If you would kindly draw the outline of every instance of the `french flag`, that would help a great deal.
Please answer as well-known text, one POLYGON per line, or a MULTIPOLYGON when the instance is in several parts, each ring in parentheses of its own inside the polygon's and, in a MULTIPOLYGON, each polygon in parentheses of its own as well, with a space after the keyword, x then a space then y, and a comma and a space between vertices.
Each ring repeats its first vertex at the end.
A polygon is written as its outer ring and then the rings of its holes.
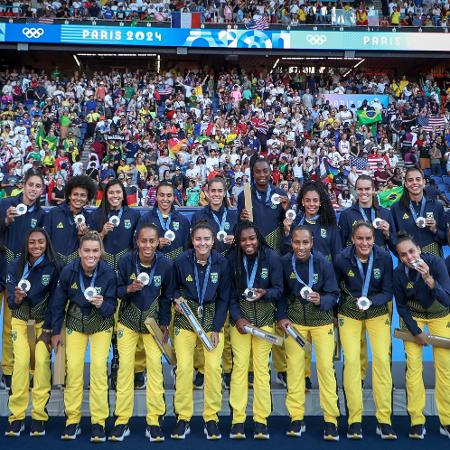
POLYGON ((201 24, 201 12, 186 13, 178 12, 172 12, 172 28, 200 28, 201 24))

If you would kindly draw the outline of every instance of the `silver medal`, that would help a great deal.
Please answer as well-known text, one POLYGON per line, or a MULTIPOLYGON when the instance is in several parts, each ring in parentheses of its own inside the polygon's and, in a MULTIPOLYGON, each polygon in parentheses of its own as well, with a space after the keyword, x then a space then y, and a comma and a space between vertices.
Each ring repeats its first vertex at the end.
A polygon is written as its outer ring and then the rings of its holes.
POLYGON ((114 216, 111 216, 108 222, 115 227, 117 227, 120 223, 120 218, 116 215, 112 215, 114 216))
POLYGON ((368 297, 362 296, 357 299, 357 305, 360 310, 365 311, 370 307, 372 303, 368 297))
POLYGON ((296 212, 292 209, 288 209, 290 210, 287 210, 285 215, 287 219, 291 220, 291 221, 295 220, 296 216, 296 212))
POLYGON ((78 214, 74 216, 74 220, 77 225, 80 225, 85 224, 86 220, 83 214, 78 214))
POLYGON ((417 227, 421 228, 425 228, 426 226, 426 219, 423 217, 418 217, 415 222, 417 227))
POLYGON ((300 295, 303 299, 308 300, 309 300, 310 296, 313 291, 309 286, 305 286, 301 289, 300 294, 300 295))
POLYGON ((164 237, 172 242, 175 240, 175 233, 171 230, 167 230, 164 235, 164 237))
POLYGON ((22 203, 19 203, 16 207, 16 212, 18 215, 22 215, 26 214, 28 209, 26 205, 22 203))
POLYGON ((87 300, 91 302, 93 298, 93 297, 97 295, 97 290, 95 287, 89 286, 91 287, 86 288, 84 292, 84 295, 87 300))
POLYGON ((275 205, 277 205, 281 203, 281 196, 279 194, 275 193, 271 196, 271 203, 275 205))
POLYGON ((18 284, 18 287, 24 292, 28 292, 31 288, 31 283, 26 279, 21 279, 18 284))
POLYGON ((150 279, 148 274, 146 272, 142 272, 138 275, 137 280, 141 282, 144 286, 149 284, 150 279))

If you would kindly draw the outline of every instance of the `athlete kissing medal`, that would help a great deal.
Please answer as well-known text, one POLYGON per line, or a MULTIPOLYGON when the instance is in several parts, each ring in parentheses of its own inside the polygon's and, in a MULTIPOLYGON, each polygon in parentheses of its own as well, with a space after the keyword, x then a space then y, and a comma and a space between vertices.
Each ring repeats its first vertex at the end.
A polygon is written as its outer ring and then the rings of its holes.
POLYGON ((24 292, 28 292, 31 288, 31 283, 26 279, 21 279, 18 284, 18 287, 24 292))
POLYGON ((165 238, 171 241, 172 243, 175 239, 175 234, 172 230, 168 229, 169 230, 166 230, 164 234, 164 238, 165 238))
POLYGON ((218 241, 221 242, 223 242, 225 239, 227 235, 228 234, 224 231, 219 231, 216 236, 218 241))
POLYGON ((22 203, 19 203, 16 207, 16 212, 18 215, 22 215, 26 214, 28 209, 26 205, 22 203))
POLYGON ((144 286, 149 284, 150 279, 149 275, 145 272, 142 272, 138 275, 137 280, 141 282, 144 286))
POLYGON ((120 218, 116 215, 114 215, 110 217, 108 222, 114 226, 115 227, 117 227, 120 223, 120 218))
POLYGON ((296 212, 292 209, 290 209, 286 211, 286 218, 292 221, 296 218, 296 212))
POLYGON ((85 224, 86 220, 83 214, 78 214, 74 216, 74 220, 77 225, 80 225, 85 224))
POLYGON ((416 260, 411 263, 411 264, 415 270, 416 269, 417 269, 418 266, 423 260, 419 258, 419 259, 416 260))

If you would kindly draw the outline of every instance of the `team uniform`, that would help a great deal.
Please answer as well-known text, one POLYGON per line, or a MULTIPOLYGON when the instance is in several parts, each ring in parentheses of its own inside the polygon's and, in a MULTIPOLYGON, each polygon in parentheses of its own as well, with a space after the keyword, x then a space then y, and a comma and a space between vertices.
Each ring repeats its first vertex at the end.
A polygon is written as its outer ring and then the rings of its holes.
MULTIPOLYGON (((8 303, 12 313, 12 337, 14 353, 14 366, 11 393, 8 404, 10 411, 9 422, 24 421, 29 402, 30 372, 30 347, 28 335, 28 327, 35 327, 35 338, 38 339, 43 330, 51 330, 51 310, 50 297, 57 284, 59 271, 43 254, 32 266, 27 262, 19 274, 19 259, 15 260, 9 268, 7 281, 8 303), (21 279, 26 279, 30 282, 31 287, 21 305, 14 303, 15 289, 21 279)), ((51 384, 50 353, 46 346, 43 342, 36 342, 34 360, 33 385, 31 394, 32 402, 32 419, 45 422, 49 419, 46 408, 50 395, 51 384)))
POLYGON ((186 249, 189 238, 190 226, 189 220, 173 208, 167 217, 164 217, 156 205, 153 209, 143 215, 140 220, 138 226, 145 224, 152 224, 156 226, 160 237, 164 237, 165 232, 168 230, 172 230, 175 234, 175 238, 170 245, 160 248, 160 252, 168 259, 175 260, 186 249))
MULTIPOLYGON (((227 260, 213 249, 206 265, 201 265, 196 260, 195 251, 192 249, 185 252, 175 260, 174 266, 175 280, 175 286, 174 299, 181 297, 186 299, 194 314, 210 338, 212 332, 220 333, 218 346, 209 352, 204 349, 205 369, 204 402, 203 417, 205 421, 218 421, 218 413, 221 409, 222 395, 221 361, 224 343, 222 330, 225 322, 229 305, 231 289, 230 272, 227 260)), ((178 420, 189 422, 193 414, 193 360, 197 337, 189 322, 182 314, 175 312, 174 325, 174 345, 177 358, 175 399, 174 404, 175 410, 178 420)))
POLYGON ((414 202, 410 202, 408 209, 405 209, 401 202, 397 202, 392 206, 391 211, 397 231, 404 231, 413 236, 415 241, 424 253, 432 254, 436 256, 443 256, 442 246, 447 244, 447 225, 444 210, 442 204, 436 201, 427 199, 423 195, 422 201, 418 203, 414 202), (415 222, 417 217, 432 218, 436 221, 437 228, 437 232, 433 233, 428 227, 424 228, 419 228, 415 222))
MULTIPOLYGON (((276 205, 272 203, 271 198, 272 194, 278 194, 282 196, 286 196, 286 192, 271 185, 270 184, 265 192, 259 192, 253 184, 251 190, 253 214, 253 222, 257 227, 271 248, 279 253, 281 252, 283 244, 283 221, 285 217, 285 212, 281 204, 276 205)), ((284 346, 280 347, 276 346, 273 350, 273 365, 276 372, 282 373, 286 373, 286 359, 284 350, 284 346)), ((245 207, 245 199, 244 192, 241 192, 238 197, 238 217, 245 207)))
MULTIPOLYGON (((332 264, 319 252, 313 252, 307 261, 299 261, 291 251, 282 258, 283 273, 286 292, 280 299, 277 311, 277 320, 288 319, 292 322, 295 329, 304 337, 313 342, 316 356, 320 398, 320 404, 323 411, 325 422, 336 424, 339 414, 335 375, 333 363, 334 343, 334 319, 333 308, 338 301, 339 291, 332 264), (301 297, 300 292, 304 286, 308 286, 320 294, 320 305, 317 306, 301 297)), ((287 365, 287 386, 286 405, 291 421, 303 421, 305 409, 305 360, 304 353, 292 337, 288 337, 285 342, 287 365)))
POLYGON ((376 409, 376 416, 379 424, 391 424, 392 402, 392 378, 390 366, 391 340, 391 323, 388 305, 393 296, 393 266, 390 254, 380 247, 375 245, 366 264, 362 262, 357 258, 354 246, 346 248, 337 256, 335 263, 336 276, 341 288, 341 294, 338 307, 338 318, 340 337, 344 352, 344 386, 348 410, 348 425, 362 423, 363 405, 361 383, 360 338, 361 334, 364 325, 369 335, 373 357, 372 364, 373 393, 376 409), (357 299, 362 296, 368 297, 373 304, 366 310, 361 312, 356 303, 357 299))
POLYGON ((133 251, 120 258, 118 272, 118 295, 121 299, 119 311, 117 332, 120 363, 118 375, 116 405, 115 414, 116 418, 115 425, 127 424, 133 413, 134 397, 134 365, 136 348, 139 338, 143 339, 145 353, 148 382, 147 389, 147 426, 159 426, 159 418, 165 414, 163 376, 161 359, 162 354, 155 340, 144 323, 147 317, 154 318, 158 324, 168 326, 170 322, 170 310, 173 293, 173 263, 159 253, 155 254, 151 267, 143 267, 140 261, 138 251, 133 251), (127 287, 143 272, 148 274, 150 281, 141 291, 127 293, 127 287))
MULTIPOLYGON (((42 225, 43 216, 46 214, 41 207, 38 200, 30 207, 27 208, 27 212, 21 216, 17 216, 14 221, 9 225, 5 224, 7 210, 11 207, 16 207, 18 204, 23 202, 23 194, 17 196, 5 198, 0 201, 0 229, 3 235, 3 243, 5 251, 5 259, 7 264, 11 264, 16 257, 22 252, 26 235, 30 230, 42 225)), ((12 375, 13 369, 13 344, 11 338, 11 312, 8 306, 6 290, 3 294, 4 303, 3 314, 2 349, 2 371, 4 375, 12 375)))
MULTIPOLYGON (((429 267, 436 284, 435 289, 430 289, 421 276, 416 270, 408 268, 401 262, 394 273, 394 287, 397 309, 401 319, 401 327, 410 331, 414 335, 418 335, 427 327, 430 334, 442 337, 450 338, 450 280, 444 261, 432 255, 422 253, 421 257, 429 267)), ((422 355, 423 347, 415 342, 404 342, 406 357, 406 374, 407 408, 412 427, 425 424, 424 412, 426 397, 422 374, 423 370, 422 355)), ((450 378, 450 350, 433 346, 433 352, 435 373, 435 397, 439 419, 442 427, 448 427, 450 423, 450 398, 449 394, 450 378)))
MULTIPOLYGON (((229 209, 223 206, 216 212, 208 205, 194 214, 191 219, 191 227, 194 227, 198 222, 205 221, 211 225, 216 236, 219 231, 224 231, 229 235, 233 235, 237 225, 238 219, 237 211, 229 209)), ((231 373, 232 367, 232 358, 229 334, 229 321, 227 318, 224 328, 224 339, 225 339, 222 364, 224 373, 227 374, 231 373)), ((231 245, 221 242, 216 239, 215 244, 215 248, 220 254, 225 255, 226 251, 230 249, 231 245)), ((204 362, 201 357, 204 353, 202 352, 196 352, 196 362, 195 366, 202 374, 204 371, 204 362)))
MULTIPOLYGON (((113 269, 117 271, 119 260, 123 256, 134 247, 134 236, 138 222, 140 218, 140 212, 127 206, 122 206, 118 211, 111 210, 105 220, 109 220, 113 215, 119 217, 120 221, 119 225, 115 227, 103 237, 104 253, 104 259, 113 269)), ((90 219, 93 224, 94 228, 98 231, 102 214, 101 210, 97 209, 91 213, 90 219)))
POLYGON ((298 214, 292 224, 290 230, 290 235, 284 239, 284 249, 283 253, 285 254, 291 251, 291 238, 292 232, 297 226, 301 225, 306 227, 312 233, 314 241, 314 251, 322 253, 326 257, 328 261, 332 261, 343 248, 341 238, 338 227, 335 225, 322 225, 320 215, 313 218, 308 218, 303 214, 298 214))
MULTIPOLYGON (((90 411, 92 425, 97 424, 104 427, 105 421, 109 414, 107 372, 106 368, 114 322, 114 314, 117 304, 117 279, 115 273, 105 261, 99 261, 92 277, 87 277, 82 270, 80 259, 76 259, 63 268, 52 302, 52 331, 54 336, 61 333, 64 321, 66 328, 65 348, 67 364, 66 369, 66 387, 64 393, 65 412, 67 417, 66 426, 79 424, 81 417, 81 408, 83 397, 83 378, 85 354, 88 342, 90 343, 90 411), (100 308, 96 308, 84 297, 84 290, 90 286, 95 287, 103 297, 103 302, 100 308)), ((64 348, 58 350, 64 352, 64 348)))
MULTIPOLYGON (((70 209, 68 203, 65 203, 53 208, 45 215, 43 225, 46 230, 49 234, 54 248, 61 260, 62 264, 67 264, 75 260, 78 256, 78 251, 79 243, 77 226, 74 221, 74 215, 70 209)), ((85 217, 86 225, 92 229, 95 228, 91 215, 84 207, 80 212, 85 217)))
POLYGON ((233 356, 233 368, 230 386, 230 404, 232 411, 232 425, 245 423, 248 398, 248 373, 251 354, 254 377, 253 419, 255 423, 266 424, 272 408, 270 389, 270 377, 269 360, 272 344, 262 339, 249 334, 240 334, 234 323, 243 317, 253 325, 271 333, 275 333, 275 319, 276 309, 283 293, 282 270, 279 254, 269 248, 262 247, 256 257, 251 258, 244 255, 241 261, 237 264, 235 251, 231 252, 228 256, 234 277, 233 290, 230 307, 230 316, 231 320, 230 337, 233 356), (260 299, 254 302, 250 302, 241 297, 246 288, 259 288, 264 289, 268 292, 260 299), (240 263, 240 267, 234 266, 240 263))
POLYGON ((375 240, 375 244, 383 248, 390 248, 395 254, 395 238, 397 229, 390 210, 382 207, 376 208, 363 208, 357 203, 341 212, 339 218, 339 227, 341 235, 341 239, 344 246, 351 246, 352 242, 351 243, 352 228, 355 223, 362 220, 372 224, 375 219, 379 218, 388 222, 390 227, 389 232, 389 238, 388 240, 380 229, 374 229, 375 240))

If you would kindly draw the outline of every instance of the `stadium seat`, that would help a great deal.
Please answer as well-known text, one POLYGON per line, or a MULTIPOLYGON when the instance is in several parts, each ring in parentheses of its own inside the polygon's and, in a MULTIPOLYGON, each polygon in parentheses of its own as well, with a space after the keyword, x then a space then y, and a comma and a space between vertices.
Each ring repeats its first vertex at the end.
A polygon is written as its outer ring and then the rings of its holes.
POLYGON ((442 178, 445 184, 450 185, 450 176, 446 175, 445 174, 442 178))
POLYGON ((433 181, 434 180, 437 185, 443 183, 443 181, 441 176, 436 176, 434 175, 430 177, 433 181))
POLYGON ((427 168, 428 169, 424 169, 424 175, 426 178, 430 178, 431 174, 431 169, 427 168))
POLYGON ((442 192, 444 193, 448 191, 449 191, 449 186, 447 184, 443 183, 438 183, 440 184, 437 184, 438 189, 442 192))

